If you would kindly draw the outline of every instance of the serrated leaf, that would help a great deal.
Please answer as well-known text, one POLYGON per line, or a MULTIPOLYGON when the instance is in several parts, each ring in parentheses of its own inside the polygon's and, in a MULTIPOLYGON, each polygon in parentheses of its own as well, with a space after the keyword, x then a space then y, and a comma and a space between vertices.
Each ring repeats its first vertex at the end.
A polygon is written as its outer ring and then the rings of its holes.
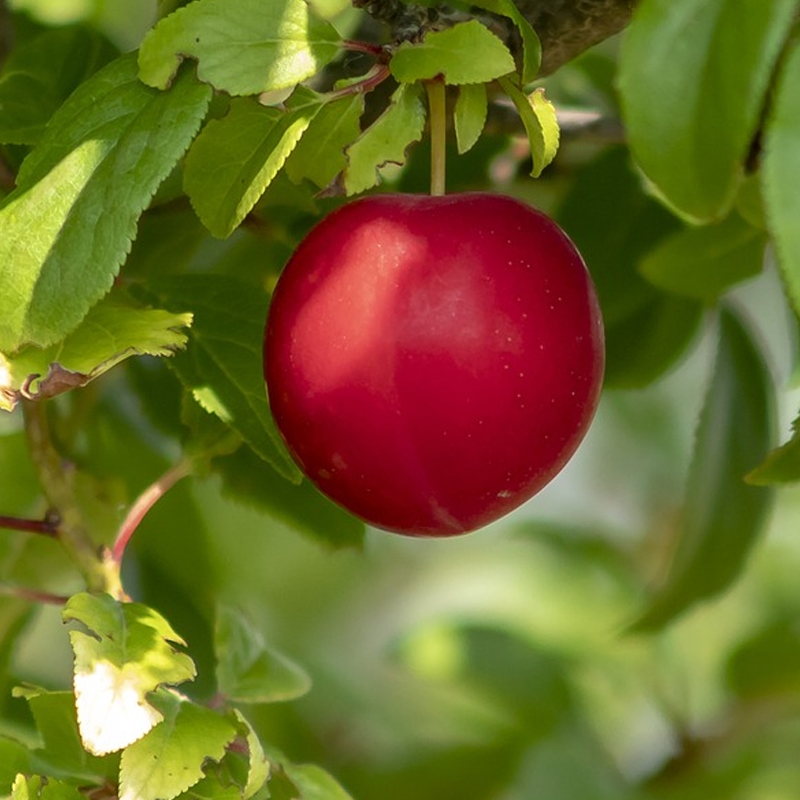
POLYGON ((358 93, 327 103, 314 118, 286 162, 285 170, 291 180, 298 183, 304 179, 310 180, 320 188, 326 188, 346 166, 345 149, 357 139, 361 131, 360 120, 364 112, 365 98, 363 93, 358 93))
POLYGON ((203 766, 207 760, 220 761, 225 754, 226 747, 236 737, 236 728, 228 719, 209 709, 203 708, 171 692, 160 692, 154 701, 164 719, 145 736, 125 749, 121 759, 119 800, 171 800, 203 779, 203 766))
POLYGON ((4 64, 0 81, 0 143, 34 145, 41 138, 47 122, 72 91, 117 55, 116 49, 100 34, 86 27, 73 26, 49 30, 12 50, 4 64))
POLYGON ((793 421, 791 438, 781 446, 771 451, 763 461, 745 477, 747 482, 754 485, 764 486, 791 483, 800 480, 800 416, 793 421))
POLYGON ((250 723, 238 709, 234 709, 233 713, 247 742, 248 752, 248 769, 246 782, 241 791, 241 800, 249 800, 262 789, 269 779, 271 768, 270 761, 265 754, 263 747, 257 734, 250 723))
POLYGON ((795 0, 760 0, 732 3, 725 0, 642 0, 625 37, 621 54, 619 83, 626 126, 636 160, 673 206, 689 217, 703 222, 722 218, 732 204, 750 144, 759 120, 772 71, 791 27, 796 10, 795 0))
POLYGON ((291 485, 273 469, 261 460, 248 448, 242 448, 229 456, 214 459, 212 467, 222 479, 222 491, 226 497, 264 512, 296 531, 310 537, 315 541, 334 548, 351 547, 362 547, 365 535, 365 525, 351 514, 344 511, 323 495, 307 480, 291 485))
POLYGON ((189 149, 185 164, 184 187, 201 221, 217 238, 228 238, 254 206, 282 166, 323 104, 318 94, 301 87, 294 95, 295 103, 284 109, 266 107, 251 99, 234 99, 225 118, 209 122, 189 149))
POLYGON ((124 56, 102 70, 77 89, 50 122, 44 137, 23 163, 18 178, 18 188, 0 204, 0 350, 9 353, 28 343, 45 347, 60 340, 81 321, 93 304, 107 293, 136 233, 137 220, 159 184, 169 174, 198 128, 210 98, 210 88, 200 85, 188 72, 183 74, 170 92, 157 93, 138 82, 134 57, 124 56))
POLYGON ((764 232, 748 224, 736 214, 732 214, 722 222, 711 226, 687 228, 664 241, 643 259, 640 272, 653 284, 667 291, 708 302, 716 300, 722 293, 735 284, 755 276, 762 271, 767 238, 764 232))
POLYGON ((198 59, 197 72, 199 79, 233 95, 252 95, 291 87, 315 74, 337 54, 340 37, 331 25, 313 12, 304 0, 212 0, 198 0, 162 20, 145 38, 141 46, 139 60, 141 79, 150 86, 164 88, 172 81, 181 60, 186 57, 198 59))
POLYGON ((797 89, 800 78, 800 44, 795 43, 782 65, 770 116, 765 127, 763 167, 763 192, 769 229, 774 238, 779 263, 795 313, 800 313, 800 226, 796 223, 800 217, 800 198, 797 191, 800 180, 800 149, 797 145, 800 134, 800 100, 797 89))
POLYGON ((483 130, 486 121, 488 110, 488 101, 485 84, 466 84, 460 87, 454 110, 454 123, 458 152, 462 154, 468 152, 478 140, 483 130))
POLYGON ((763 529, 772 496, 770 489, 745 484, 743 478, 764 456, 770 442, 773 417, 770 375, 761 355, 747 330, 733 312, 724 309, 721 316, 720 338, 714 371, 699 423, 677 546, 666 580, 634 627, 634 631, 648 631, 661 628, 694 604, 720 594, 737 578, 753 545, 763 529))
POLYGON ((182 382, 206 410, 215 414, 237 432, 256 453, 288 480, 299 482, 301 473, 287 453, 269 410, 263 376, 262 347, 268 297, 248 283, 221 275, 186 275, 151 281, 147 288, 164 306, 176 312, 192 312, 194 319, 187 348, 168 361, 182 382))
POLYGON ((42 748, 31 752, 49 769, 85 781, 95 782, 115 777, 118 764, 115 758, 98 758, 88 753, 82 743, 79 733, 76 712, 75 697, 71 691, 51 692, 19 686, 13 693, 15 697, 24 697, 27 701, 42 741, 42 748))
POLYGON ((535 79, 541 66, 542 54, 541 43, 535 31, 528 20, 520 10, 514 0, 478 0, 470 4, 487 10, 496 14, 510 18, 518 28, 522 40, 523 50, 523 67, 521 76, 523 85, 529 83, 535 79))
POLYGON ((394 53, 389 64, 392 75, 402 83, 412 83, 442 76, 447 84, 456 85, 488 82, 514 71, 515 65, 512 55, 502 41, 477 20, 465 21, 445 30, 429 32, 421 42, 404 42, 394 53))
POLYGON ((0 376, 0 391, 10 398, 12 408, 19 397, 41 400, 87 384, 127 358, 136 355, 169 356, 185 345, 187 337, 180 329, 191 325, 191 314, 176 314, 157 309, 135 307, 113 292, 92 308, 78 326, 61 343, 45 348, 25 347, 15 355, 4 360, 8 376, 5 381, 0 376))
POLYGON ((221 695, 232 702, 247 703, 269 703, 291 700, 304 695, 310 688, 311 682, 307 673, 292 661, 267 646, 261 634, 244 615, 240 610, 223 605, 218 608, 215 636, 215 649, 218 663, 217 670, 218 689, 221 695))
POLYGON ((424 129, 426 115, 421 86, 417 84, 401 84, 392 96, 390 105, 346 151, 347 165, 344 174, 344 185, 348 195, 356 194, 375 186, 379 180, 378 168, 390 163, 402 165, 405 161, 406 151, 410 144, 421 139, 424 129))
POLYGON ((531 176, 538 177, 544 169, 555 157, 559 146, 560 134, 555 108, 545 96, 544 89, 540 87, 529 94, 524 93, 511 79, 503 78, 500 83, 515 105, 525 128, 530 145, 533 164, 531 176))
POLYGON ((194 664, 188 656, 175 650, 173 643, 184 644, 164 618, 151 609, 137 603, 122 603, 107 595, 93 595, 82 593, 71 598, 63 612, 64 621, 81 622, 90 633, 78 629, 70 631, 70 638, 75 656, 74 686, 80 734, 85 747, 90 753, 100 756, 122 749, 148 733, 162 718, 162 713, 147 700, 147 695, 163 684, 177 684, 195 678, 194 664))

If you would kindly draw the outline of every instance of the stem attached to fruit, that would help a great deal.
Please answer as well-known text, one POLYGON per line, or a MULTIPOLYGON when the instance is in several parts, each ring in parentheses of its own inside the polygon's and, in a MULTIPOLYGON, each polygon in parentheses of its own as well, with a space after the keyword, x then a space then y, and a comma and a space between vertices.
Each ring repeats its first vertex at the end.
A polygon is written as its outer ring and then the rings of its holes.
POLYGON ((446 187, 446 95, 444 82, 440 77, 426 82, 426 86, 428 97, 431 145, 431 182, 430 195, 435 196, 445 195, 446 187))
POLYGON ((118 566, 121 564, 127 545, 141 522, 156 502, 164 496, 178 481, 192 474, 194 467, 193 461, 187 458, 178 463, 142 492, 130 509, 120 528, 110 554, 111 561, 118 566))

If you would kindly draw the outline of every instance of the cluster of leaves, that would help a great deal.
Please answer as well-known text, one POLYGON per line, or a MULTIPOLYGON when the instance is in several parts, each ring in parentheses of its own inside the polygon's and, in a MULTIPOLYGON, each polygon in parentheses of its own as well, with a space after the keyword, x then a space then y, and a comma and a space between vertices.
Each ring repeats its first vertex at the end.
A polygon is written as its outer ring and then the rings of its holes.
MULTIPOLYGON (((487 160, 507 145, 508 136, 486 132, 491 98, 502 94, 517 109, 526 145, 526 172, 538 177, 555 156, 560 137, 554 108, 534 84, 541 54, 537 37, 513 0, 460 3, 508 19, 521 45, 518 54, 475 18, 388 44, 351 42, 306 0, 196 0, 169 4, 136 53, 120 54, 104 37, 85 27, 44 29, 16 14, 17 42, 0 75, 0 410, 46 406, 52 437, 42 448, 16 430, 2 441, 20 470, 40 474, 43 496, 16 497, 8 515, 55 506, 52 532, 69 547, 75 529, 88 529, 93 546, 119 543, 119 512, 181 452, 188 472, 213 472, 228 492, 298 530, 336 546, 360 543, 363 527, 303 483, 272 423, 261 377, 261 342, 269 288, 294 244, 317 218, 345 198, 396 178, 399 189, 415 188, 412 146, 425 138, 425 85, 433 80, 451 87, 455 152, 463 158, 457 186, 485 185, 487 160), (70 465, 66 493, 48 485, 53 459, 70 465), (370 66, 350 76, 343 53, 371 59, 370 66), (122 454, 137 447, 138 463, 123 463, 122 454)), ((703 318, 713 318, 719 342, 700 420, 671 570, 638 621, 639 630, 660 629, 689 607, 731 586, 763 528, 775 484, 797 480, 797 437, 771 454, 774 387, 760 343, 727 299, 730 289, 763 271, 766 252, 776 252, 792 314, 800 312, 800 241, 797 230, 799 48, 792 36, 797 2, 730 3, 723 0, 643 0, 620 53, 618 95, 607 90, 602 102, 624 118, 630 146, 603 148, 577 172, 555 214, 582 250, 597 284, 607 328, 608 389, 642 388, 656 381, 695 345, 703 318)), ((28 703, 40 737, 34 749, 12 738, 0 738, 0 787, 20 800, 54 794, 54 800, 117 794, 124 800, 194 798, 346 798, 344 791, 321 769, 294 765, 263 742, 240 708, 298 697, 308 686, 303 672, 270 651, 236 611, 215 611, 213 578, 197 600, 198 571, 208 568, 193 537, 203 526, 187 513, 181 531, 169 531, 190 556, 161 573, 156 542, 142 547, 140 590, 155 605, 172 590, 175 614, 213 654, 191 653, 214 672, 212 702, 199 703, 177 690, 196 676, 179 635, 152 608, 105 594, 75 594, 64 609, 75 657, 73 691, 16 690, 28 703)), ((10 577, 77 591, 73 565, 43 554, 36 544, 10 577)), ((547 693, 548 669, 523 714, 523 727, 550 732, 547 693)), ((748 689, 747 648, 733 668, 744 694, 748 689)), ((6 626, 12 631, 28 617, 16 608, 6 626)))

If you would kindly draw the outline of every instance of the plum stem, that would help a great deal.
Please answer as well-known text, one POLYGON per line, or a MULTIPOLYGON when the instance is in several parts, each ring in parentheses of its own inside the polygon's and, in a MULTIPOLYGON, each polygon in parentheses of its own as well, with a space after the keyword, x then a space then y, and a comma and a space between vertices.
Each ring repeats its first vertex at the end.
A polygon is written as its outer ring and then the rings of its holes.
POLYGON ((439 77, 426 82, 429 110, 431 146, 431 176, 430 195, 435 196, 444 195, 446 190, 446 96, 444 80, 439 77))
POLYGON ((328 100, 331 101, 358 94, 364 94, 372 90, 390 76, 390 71, 388 66, 384 64, 375 64, 361 79, 350 84, 342 88, 331 91, 327 95, 328 100))
POLYGON ((58 517, 54 514, 47 514, 44 519, 27 519, 10 516, 0 515, 0 528, 19 531, 46 536, 52 538, 58 538, 58 517))

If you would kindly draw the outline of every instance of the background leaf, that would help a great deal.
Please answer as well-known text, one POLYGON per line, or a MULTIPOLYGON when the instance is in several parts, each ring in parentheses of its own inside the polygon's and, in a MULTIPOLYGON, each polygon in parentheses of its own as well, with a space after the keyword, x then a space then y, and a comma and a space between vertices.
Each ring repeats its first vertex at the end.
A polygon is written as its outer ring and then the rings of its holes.
POLYGON ((641 272, 653 284, 667 291, 709 302, 715 300, 731 286, 755 276, 762 271, 767 237, 764 232, 748 224, 737 214, 733 214, 717 225, 685 229, 662 242, 644 258, 641 264, 641 272))
POLYGON ((107 293, 135 235, 138 217, 194 136, 208 105, 211 91, 186 72, 169 92, 159 94, 141 85, 136 76, 134 58, 127 56, 115 61, 81 86, 51 120, 46 135, 24 163, 18 177, 18 188, 0 205, 0 350, 11 353, 27 342, 44 347, 59 340, 80 322, 92 305, 107 293))
POLYGON ((287 452, 270 414, 263 377, 262 345, 268 302, 267 294, 245 282, 218 275, 184 275, 152 282, 149 287, 163 305, 177 312, 191 312, 194 318, 187 349, 169 361, 181 380, 207 411, 215 414, 240 435, 249 446, 283 476, 298 483, 301 474, 287 452))
POLYGON ((765 129, 763 172, 763 189, 769 227, 774 239, 783 276, 796 313, 800 313, 800 229, 797 224, 800 214, 800 199, 796 190, 800 176, 800 150, 796 147, 800 130, 800 100, 797 95, 796 87, 800 78, 800 45, 795 43, 783 63, 769 119, 765 129))
POLYGON ((457 24, 447 30, 428 32, 421 43, 404 42, 394 53, 389 64, 393 76, 400 82, 410 83, 432 79, 442 75, 446 84, 470 84, 487 82, 514 71, 515 67, 514 61, 508 48, 480 22, 474 20, 457 24))
POLYGON ((257 0, 199 0, 163 19, 142 43, 139 59, 142 80, 149 85, 164 89, 174 77, 181 59, 187 57, 198 59, 197 77, 219 89, 234 95, 251 95, 290 87, 313 75, 338 53, 339 36, 331 25, 315 14, 304 0, 271 0, 267 5, 257 0))
POLYGON ((665 583, 657 592, 634 629, 641 631, 662 627, 695 603, 715 596, 727 589, 738 576, 756 540, 762 532, 772 495, 769 489, 746 485, 742 479, 763 457, 770 443, 773 412, 769 390, 770 377, 761 355, 744 326, 730 310, 722 312, 719 347, 711 383, 706 398, 696 438, 685 504, 675 554, 665 583))
POLYGON ((0 78, 0 144, 35 144, 42 136, 47 122, 72 91, 117 55, 117 49, 99 32, 83 26, 49 29, 13 51, 4 64, 0 78))
POLYGON ((619 83, 624 114, 633 153, 641 167, 673 206, 691 218, 706 221, 722 218, 731 205, 764 101, 769 79, 791 25, 796 7, 794 0, 761 0, 731 3, 724 0, 643 0, 625 37, 620 66, 619 83))
POLYGON ((295 699, 307 693, 311 686, 311 679, 304 670, 281 654, 267 647, 261 634, 244 616, 240 610, 223 605, 218 609, 215 642, 218 663, 217 670, 218 690, 228 700, 235 703, 270 703, 295 699))

